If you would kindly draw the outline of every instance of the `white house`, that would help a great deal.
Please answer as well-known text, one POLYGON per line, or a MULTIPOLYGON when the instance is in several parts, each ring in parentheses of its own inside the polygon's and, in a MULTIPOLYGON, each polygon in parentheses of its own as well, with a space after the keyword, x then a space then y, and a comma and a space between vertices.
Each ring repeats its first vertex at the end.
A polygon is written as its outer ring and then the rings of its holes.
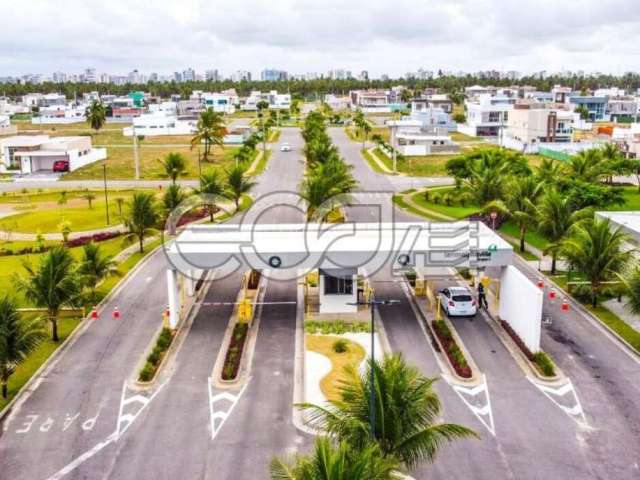
POLYGON ((549 143, 563 143, 572 141, 573 129, 574 122, 579 121, 579 115, 567 109, 558 107, 554 108, 550 104, 528 103, 518 103, 509 113, 503 138, 513 139, 528 145, 544 142, 549 143))
POLYGON ((349 109, 350 105, 350 98, 347 96, 339 96, 332 94, 326 94, 324 97, 324 101, 331 109, 336 110, 344 110, 349 109))
POLYGON ((31 123, 35 125, 56 124, 67 124, 80 123, 86 121, 85 111, 86 107, 84 106, 75 106, 70 104, 68 105, 53 105, 40 108, 39 112, 32 117, 31 123))
POLYGON ((210 108, 217 112, 228 114, 231 114, 235 112, 235 106, 238 101, 237 97, 235 98, 230 95, 226 94, 218 93, 205 93, 203 96, 203 103, 205 108, 208 109, 210 108))
POLYGON ((21 174, 29 174, 39 172, 51 172, 55 161, 63 161, 68 162, 68 170, 72 171, 86 165, 106 158, 106 148, 92 148, 91 136, 55 137, 50 137, 46 135, 38 135, 36 136, 15 136, 0 140, 0 148, 2 155, 0 166, 0 171, 21 174))
POLYGON ((265 93, 258 91, 252 91, 240 108, 243 110, 255 111, 259 102, 264 101, 268 103, 270 109, 289 109, 291 105, 291 94, 280 94, 275 90, 272 91, 265 93))
POLYGON ((474 100, 466 100, 465 105, 467 120, 465 124, 458 124, 458 131, 467 135, 474 136, 497 137, 508 120, 509 113, 512 109, 516 99, 511 97, 501 96, 481 95, 474 100))
POLYGON ((6 115, 0 115, 0 136, 13 135, 17 134, 17 127, 11 124, 10 116, 6 115))
POLYGON ((391 112, 391 106, 388 93, 383 90, 353 90, 349 92, 352 109, 360 109, 364 112, 373 113, 378 112, 387 113, 391 112))
POLYGON ((154 111, 156 112, 146 113, 132 119, 132 126, 123 128, 123 135, 128 136, 132 136, 135 130, 136 136, 151 136, 174 135, 188 135, 193 134, 196 130, 196 120, 185 120, 179 119, 173 114, 163 111, 154 111))

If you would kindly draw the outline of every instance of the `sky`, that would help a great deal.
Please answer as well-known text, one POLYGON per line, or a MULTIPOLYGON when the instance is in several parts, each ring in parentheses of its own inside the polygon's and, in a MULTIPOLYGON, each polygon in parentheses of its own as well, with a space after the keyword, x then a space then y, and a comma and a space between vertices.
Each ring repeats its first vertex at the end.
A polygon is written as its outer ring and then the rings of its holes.
POLYGON ((200 73, 216 68, 226 75, 240 69, 258 73, 265 68, 277 68, 294 73, 325 72, 331 69, 351 70, 355 74, 366 69, 373 77, 385 73, 395 77, 423 68, 427 70, 474 71, 491 69, 523 72, 572 70, 597 71, 619 74, 640 69, 640 1, 626 0, 224 0, 0 0, 0 76, 54 72, 79 73, 89 66, 110 74, 125 74, 133 69, 146 73, 168 74, 191 67, 200 73))

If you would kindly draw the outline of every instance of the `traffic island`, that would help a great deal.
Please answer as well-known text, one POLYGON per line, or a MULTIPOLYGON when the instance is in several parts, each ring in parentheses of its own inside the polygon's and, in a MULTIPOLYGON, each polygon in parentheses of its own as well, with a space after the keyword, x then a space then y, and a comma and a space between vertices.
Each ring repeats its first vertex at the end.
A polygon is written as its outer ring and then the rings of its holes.
POLYGON ((258 270, 249 270, 242 278, 241 286, 226 330, 225 335, 212 372, 212 382, 215 387, 223 389, 236 388, 242 385, 247 381, 257 337, 260 316, 256 312, 256 303, 260 302, 264 294, 264 287, 266 281, 258 270))

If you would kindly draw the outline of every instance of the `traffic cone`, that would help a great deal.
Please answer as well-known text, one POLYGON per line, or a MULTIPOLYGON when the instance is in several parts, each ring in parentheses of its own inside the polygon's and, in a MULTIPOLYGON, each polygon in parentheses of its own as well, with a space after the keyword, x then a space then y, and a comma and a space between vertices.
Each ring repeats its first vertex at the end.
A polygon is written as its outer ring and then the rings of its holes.
POLYGON ((112 315, 113 319, 119 319, 120 317, 120 313, 117 306, 115 306, 112 315))
POLYGON ((93 319, 98 319, 99 315, 98 314, 97 308, 98 307, 94 306, 90 314, 90 317, 93 319))
POLYGON ((563 298, 561 306, 561 310, 564 312, 568 312, 569 310, 569 305, 567 300, 565 299, 567 298, 563 298))

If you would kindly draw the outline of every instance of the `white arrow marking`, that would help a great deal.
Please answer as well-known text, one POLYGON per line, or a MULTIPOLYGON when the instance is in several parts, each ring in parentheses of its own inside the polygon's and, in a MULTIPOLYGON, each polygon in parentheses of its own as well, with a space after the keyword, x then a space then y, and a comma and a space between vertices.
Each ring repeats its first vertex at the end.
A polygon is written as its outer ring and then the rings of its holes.
POLYGON ((586 417, 582 408, 580 400, 570 379, 567 379, 566 383, 556 388, 540 384, 535 381, 531 378, 527 377, 544 395, 563 411, 567 414, 582 427, 589 427, 586 417), (567 393, 571 393, 573 395, 574 405, 571 407, 566 406, 557 401, 557 397, 564 397, 567 393))
POLYGON ((494 437, 495 435, 495 428, 488 385, 486 380, 486 376, 483 373, 482 378, 482 383, 474 387, 468 387, 453 383, 447 375, 443 375, 443 376, 447 382, 453 389, 463 402, 494 437), (484 392, 486 401, 485 405, 478 407, 471 404, 467 399, 468 395, 474 397, 484 392))
POLYGON ((212 393, 212 389, 211 378, 209 377, 207 382, 207 386, 209 399, 210 423, 211 431, 211 439, 213 440, 221 429, 248 385, 250 377, 247 382, 241 389, 237 395, 234 395, 228 392, 224 392, 214 395, 212 393), (227 411, 214 411, 214 403, 221 401, 222 399, 231 403, 227 411), (215 420, 221 420, 216 429, 215 420))

